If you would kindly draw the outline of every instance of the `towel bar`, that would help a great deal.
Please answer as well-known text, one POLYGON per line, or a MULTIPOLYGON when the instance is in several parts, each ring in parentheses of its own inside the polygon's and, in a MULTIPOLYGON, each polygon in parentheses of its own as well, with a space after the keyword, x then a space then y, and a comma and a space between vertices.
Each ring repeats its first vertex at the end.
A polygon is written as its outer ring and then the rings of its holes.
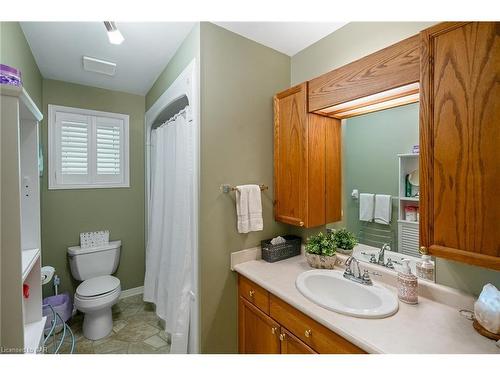
MULTIPOLYGON (((227 193, 238 190, 237 189, 237 188, 238 187, 227 184, 223 184, 222 186, 221 184, 221 190, 223 193, 227 193)), ((259 185, 261 191, 267 190, 269 186, 262 184, 259 185)))

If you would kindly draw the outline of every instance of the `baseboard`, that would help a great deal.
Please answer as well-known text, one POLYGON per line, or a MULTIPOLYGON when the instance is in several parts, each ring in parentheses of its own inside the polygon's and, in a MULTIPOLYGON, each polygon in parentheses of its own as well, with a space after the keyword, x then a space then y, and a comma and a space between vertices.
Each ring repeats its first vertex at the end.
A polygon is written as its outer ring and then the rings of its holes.
POLYGON ((121 294, 119 298, 121 299, 129 297, 136 295, 142 294, 144 290, 144 286, 140 286, 140 287, 133 288, 121 291, 121 294))

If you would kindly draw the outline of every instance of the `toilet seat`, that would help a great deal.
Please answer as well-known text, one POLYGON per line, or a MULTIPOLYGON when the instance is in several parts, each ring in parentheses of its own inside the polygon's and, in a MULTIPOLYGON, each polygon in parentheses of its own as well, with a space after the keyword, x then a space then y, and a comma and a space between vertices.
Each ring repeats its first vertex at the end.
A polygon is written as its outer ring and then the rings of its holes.
POLYGON ((120 280, 116 277, 109 275, 105 275, 107 276, 102 276, 91 278, 82 282, 77 288, 76 293, 79 299, 84 300, 90 300, 94 299, 103 298, 113 293, 120 288, 120 280))

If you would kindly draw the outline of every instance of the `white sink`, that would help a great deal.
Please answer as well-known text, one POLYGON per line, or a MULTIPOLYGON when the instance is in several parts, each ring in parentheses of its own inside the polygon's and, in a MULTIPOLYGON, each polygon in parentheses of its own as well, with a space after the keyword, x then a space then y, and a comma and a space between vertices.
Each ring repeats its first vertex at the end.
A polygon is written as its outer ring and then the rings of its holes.
POLYGON ((398 310, 399 305, 396 296, 390 291, 382 286, 374 284, 373 286, 363 285, 349 280, 343 277, 343 273, 339 271, 329 270, 311 270, 301 273, 296 280, 296 287, 304 296, 313 302, 327 309, 346 315, 364 318, 383 318, 395 314, 398 310))

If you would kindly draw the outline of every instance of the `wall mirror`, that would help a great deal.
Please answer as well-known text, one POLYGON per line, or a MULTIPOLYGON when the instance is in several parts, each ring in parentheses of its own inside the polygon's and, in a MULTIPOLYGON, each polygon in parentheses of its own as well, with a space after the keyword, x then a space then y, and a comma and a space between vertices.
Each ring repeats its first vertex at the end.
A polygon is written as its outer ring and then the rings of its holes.
POLYGON ((397 270, 403 258, 410 258, 413 270, 419 257, 419 157, 418 150, 419 138, 419 103, 417 102, 347 118, 342 120, 342 194, 343 218, 341 223, 336 223, 335 227, 344 227, 355 235, 359 242, 355 255, 360 260, 380 264, 380 251, 385 243, 384 266, 393 266, 397 270))

